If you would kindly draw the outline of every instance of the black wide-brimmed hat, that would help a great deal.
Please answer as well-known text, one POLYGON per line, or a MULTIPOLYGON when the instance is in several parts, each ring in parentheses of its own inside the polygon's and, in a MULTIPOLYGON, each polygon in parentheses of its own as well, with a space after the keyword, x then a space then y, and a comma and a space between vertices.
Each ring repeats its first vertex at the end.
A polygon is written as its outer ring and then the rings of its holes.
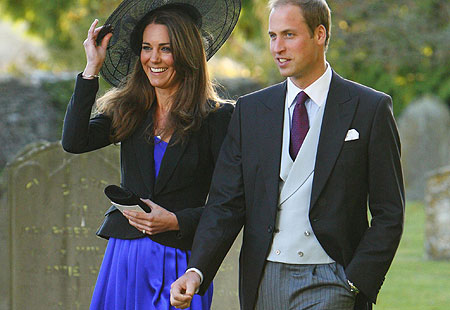
POLYGON ((143 17, 152 11, 176 6, 192 17, 195 23, 199 28, 202 37, 207 59, 208 60, 214 55, 229 37, 237 22, 241 7, 241 0, 124 0, 115 10, 104 24, 111 24, 113 29, 113 35, 109 42, 105 60, 100 72, 103 78, 109 83, 114 86, 118 86, 125 77, 133 70, 135 63, 139 58, 131 43, 132 34, 143 17))

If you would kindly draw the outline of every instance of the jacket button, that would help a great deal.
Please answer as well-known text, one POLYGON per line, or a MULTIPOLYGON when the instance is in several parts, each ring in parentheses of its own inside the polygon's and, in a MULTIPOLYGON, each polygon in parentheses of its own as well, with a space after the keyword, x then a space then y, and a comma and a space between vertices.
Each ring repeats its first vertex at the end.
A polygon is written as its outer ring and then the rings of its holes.
POLYGON ((269 232, 267 233, 272 233, 273 231, 273 226, 271 225, 269 225, 267 231, 269 232))

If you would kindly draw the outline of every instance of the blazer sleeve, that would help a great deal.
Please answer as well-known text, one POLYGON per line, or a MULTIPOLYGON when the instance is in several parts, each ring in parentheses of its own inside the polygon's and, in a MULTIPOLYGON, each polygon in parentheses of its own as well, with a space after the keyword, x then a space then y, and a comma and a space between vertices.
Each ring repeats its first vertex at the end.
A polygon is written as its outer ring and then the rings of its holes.
MULTIPOLYGON (((213 165, 215 165, 224 139, 226 134, 227 130, 234 108, 234 106, 230 104, 223 105, 217 110, 211 113, 207 120, 206 129, 208 130, 209 148, 213 162, 213 165)), ((175 212, 179 226, 179 230, 178 237, 181 238, 188 236, 194 236, 199 221, 204 209, 204 205, 196 208, 188 208, 175 212)))
POLYGON ((198 294, 204 294, 218 270, 220 265, 242 227, 245 219, 245 203, 241 156, 241 137, 240 130, 241 126, 240 103, 238 100, 235 110, 231 119, 229 128, 221 149, 213 175, 212 183, 207 204, 199 223, 195 236, 188 268, 194 267, 198 269, 203 273, 204 278, 198 294))
POLYGON ((72 153, 82 153, 87 152, 101 148, 110 144, 111 119, 106 116, 101 114, 91 119, 90 118, 92 108, 95 102, 96 94, 99 88, 98 79, 87 80, 82 78, 80 73, 77 77, 74 92, 68 105, 64 121, 62 137, 62 145, 65 151, 72 153))
POLYGON ((403 180, 400 159, 400 140, 392 112, 392 102, 389 96, 385 95, 379 100, 373 121, 369 140, 368 155, 369 207, 372 217, 370 226, 362 237, 353 257, 345 271, 349 280, 365 294, 372 303, 376 302, 376 297, 395 254, 399 244, 403 229, 404 209, 404 195, 403 180))

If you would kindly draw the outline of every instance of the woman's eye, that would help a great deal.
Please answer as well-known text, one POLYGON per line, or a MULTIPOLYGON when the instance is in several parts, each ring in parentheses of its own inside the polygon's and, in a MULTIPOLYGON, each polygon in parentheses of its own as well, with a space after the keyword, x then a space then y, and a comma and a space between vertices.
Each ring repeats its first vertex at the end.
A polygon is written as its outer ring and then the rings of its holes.
POLYGON ((163 46, 161 50, 164 52, 171 52, 171 51, 170 47, 164 46, 164 48, 163 46))
POLYGON ((146 45, 143 45, 142 48, 142 50, 146 51, 150 51, 151 49, 151 47, 146 45))

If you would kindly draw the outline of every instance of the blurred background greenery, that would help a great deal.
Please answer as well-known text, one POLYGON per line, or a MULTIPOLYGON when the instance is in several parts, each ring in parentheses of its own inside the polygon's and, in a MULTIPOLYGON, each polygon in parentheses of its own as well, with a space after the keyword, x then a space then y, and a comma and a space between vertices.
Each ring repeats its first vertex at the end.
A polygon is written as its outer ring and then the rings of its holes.
POLYGON ((397 253, 379 295, 377 304, 373 310, 448 310, 450 306, 450 261, 434 261, 425 259, 424 243, 425 236, 424 232, 426 218, 423 204, 410 202, 406 206, 406 216, 404 233, 397 253))
MULTIPOLYGON (((332 11, 332 35, 327 55, 328 62, 340 75, 390 94, 394 102, 394 113, 398 116, 414 99, 431 93, 449 105, 450 101, 450 18, 450 0, 404 0, 390 1, 368 0, 329 0, 332 11)), ((49 95, 49 103, 63 113, 72 91, 75 73, 84 70, 85 58, 82 44, 90 24, 97 17, 102 25, 121 1, 110 0, 0 0, 0 26, 8 28, 25 42, 21 47, 20 56, 6 62, 0 62, 0 74, 22 77, 36 71, 58 75, 69 71, 71 79, 56 82, 48 81, 42 85, 49 95)), ((407 206, 405 234, 398 253, 381 292, 376 310, 445 310, 450 308, 450 261, 428 261, 424 259, 424 208, 422 204, 409 202, 407 206)), ((209 63, 210 70, 216 79, 240 77, 252 79, 265 86, 282 80, 269 54, 267 28, 268 13, 266 0, 244 0, 240 19, 231 37, 220 51, 209 63)), ((9 39, 2 38, 0 52, 11 48, 9 39)), ((103 82, 102 88, 107 89, 107 85, 103 82)))
MULTIPOLYGON (((333 24, 331 41, 327 57, 334 69, 345 77, 370 86, 390 94, 394 100, 395 114, 400 113, 403 108, 417 96, 429 93, 439 97, 448 103, 450 99, 450 76, 449 71, 450 29, 449 22, 450 2, 446 0, 406 0, 388 1, 368 0, 364 1, 341 0, 339 1, 328 1, 332 11, 333 24)), ((31 66, 38 69, 54 71, 82 70, 85 62, 82 44, 89 26, 94 18, 98 18, 102 24, 120 1, 118 0, 0 0, 0 18, 25 25, 26 32, 43 42, 51 60, 40 61, 29 54, 28 61, 31 66)), ((267 0, 244 0, 240 21, 232 36, 212 62, 213 73, 231 76, 251 77, 266 85, 273 83, 281 79, 268 51, 267 20, 267 0), (221 65, 216 63, 218 58, 224 58, 221 65)), ((26 74, 30 66, 22 67, 12 64, 6 70, 16 74, 26 74)))

